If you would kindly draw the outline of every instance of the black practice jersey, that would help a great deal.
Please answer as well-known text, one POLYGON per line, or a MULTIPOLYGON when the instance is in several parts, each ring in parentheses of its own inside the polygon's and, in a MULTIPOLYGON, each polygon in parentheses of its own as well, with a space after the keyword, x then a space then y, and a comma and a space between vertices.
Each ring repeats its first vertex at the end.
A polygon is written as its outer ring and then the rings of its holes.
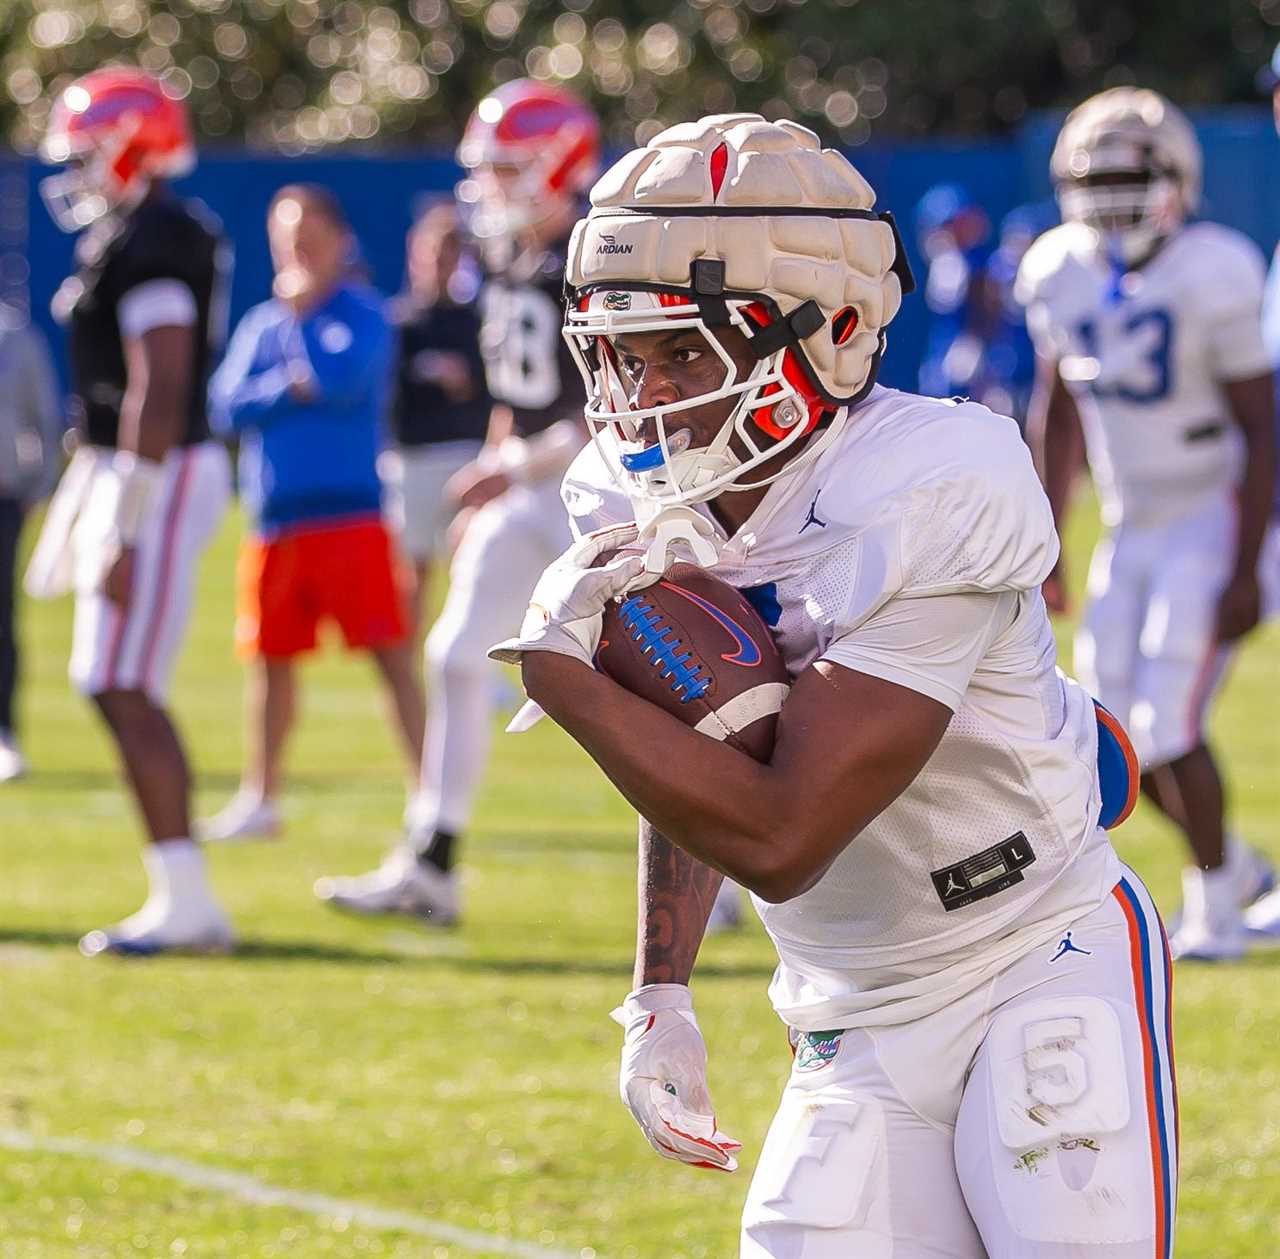
POLYGON ((586 399, 584 383, 561 333, 562 325, 566 240, 546 252, 526 279, 511 273, 489 275, 481 291, 482 345, 489 389, 495 401, 509 405, 515 415, 515 432, 525 437, 541 431, 562 418, 581 418, 586 399))
POLYGON ((206 390, 212 363, 225 331, 225 304, 231 252, 220 233, 220 224, 199 202, 183 202, 159 192, 122 218, 102 221, 84 234, 76 244, 77 271, 60 287, 53 304, 54 317, 68 325, 72 391, 71 402, 72 420, 86 442, 115 448, 126 372, 117 308, 127 292, 153 280, 177 280, 189 288, 195 300, 197 315, 192 381, 178 444, 190 445, 207 439, 206 390))
POLYGON ((485 368, 480 352, 480 318, 474 303, 458 304, 446 299, 429 306, 418 306, 406 301, 397 305, 394 317, 399 335, 396 388, 392 412, 392 434, 397 445, 414 446, 461 441, 482 441, 486 434, 491 404, 485 381, 485 368), (442 383, 441 354, 460 356, 466 363, 470 378, 468 396, 460 398, 446 391, 442 383))

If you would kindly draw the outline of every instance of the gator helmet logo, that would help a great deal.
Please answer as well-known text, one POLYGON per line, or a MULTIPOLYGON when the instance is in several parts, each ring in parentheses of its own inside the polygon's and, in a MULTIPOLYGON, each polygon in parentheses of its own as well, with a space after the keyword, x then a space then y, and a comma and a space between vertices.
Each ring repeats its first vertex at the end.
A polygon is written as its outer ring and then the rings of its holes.
POLYGON ((827 1030, 829 1031, 801 1032, 795 1046, 795 1070, 799 1072, 808 1072, 817 1070, 829 1064, 835 1057, 839 1051, 843 1030, 827 1030))
POLYGON ((611 311, 630 311, 632 304, 632 293, 624 291, 611 291, 604 294, 602 305, 604 310, 611 311))

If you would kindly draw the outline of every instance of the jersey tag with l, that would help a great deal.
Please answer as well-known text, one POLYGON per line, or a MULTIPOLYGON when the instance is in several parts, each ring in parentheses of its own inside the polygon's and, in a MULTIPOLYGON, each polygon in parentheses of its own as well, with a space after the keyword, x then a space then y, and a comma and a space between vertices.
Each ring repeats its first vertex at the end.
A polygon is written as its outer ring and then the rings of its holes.
POLYGON ((944 909, 949 912, 996 894, 1024 880, 1022 870, 1037 859, 1024 832, 1019 831, 1005 840, 981 852, 954 864, 932 872, 930 876, 944 909))

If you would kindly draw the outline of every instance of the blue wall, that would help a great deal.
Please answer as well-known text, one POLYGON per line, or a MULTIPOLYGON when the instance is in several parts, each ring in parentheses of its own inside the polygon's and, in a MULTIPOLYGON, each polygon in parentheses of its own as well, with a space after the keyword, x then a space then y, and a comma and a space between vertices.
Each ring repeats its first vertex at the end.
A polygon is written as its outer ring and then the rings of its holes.
MULTIPOLYGON (((438 151, 411 156, 341 156, 282 158, 234 152, 206 152, 197 171, 178 185, 184 194, 201 197, 221 218, 236 246, 237 264, 232 297, 232 319, 268 295, 271 276, 263 226, 266 206, 276 188, 289 181, 313 181, 330 185, 344 202, 379 287, 391 293, 401 285, 404 239, 415 204, 424 194, 447 192, 459 176, 450 156, 438 151)), ((1037 116, 1011 138, 969 143, 942 141, 865 146, 851 155, 879 194, 879 204, 895 211, 918 270, 913 221, 915 204, 929 187, 942 180, 961 182, 982 202, 996 223, 1013 206, 1050 196, 1047 164, 1060 116, 1037 116)), ((1270 253, 1280 232, 1280 148, 1268 109, 1260 106, 1215 110, 1194 117, 1206 151, 1205 215, 1244 230, 1270 253)), ((38 163, 12 159, 0 167, 0 286, 12 290, 24 280, 21 252, 26 252, 32 313, 58 350, 62 338, 48 317, 49 299, 70 267, 71 239, 56 229, 39 200, 36 184, 46 172, 38 163)), ((892 329, 882 377, 887 383, 912 388, 925 335, 925 316, 919 294, 907 299, 892 329)))

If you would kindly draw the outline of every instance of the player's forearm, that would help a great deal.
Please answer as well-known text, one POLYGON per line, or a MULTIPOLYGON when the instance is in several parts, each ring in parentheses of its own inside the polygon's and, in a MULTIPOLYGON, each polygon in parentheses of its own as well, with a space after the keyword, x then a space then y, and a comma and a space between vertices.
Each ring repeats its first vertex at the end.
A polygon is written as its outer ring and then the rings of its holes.
POLYGON ((1256 575, 1259 558, 1271 515, 1275 482, 1276 456, 1274 439, 1248 442, 1244 476, 1238 492, 1239 509, 1236 559, 1233 576, 1238 578, 1256 575))
POLYGON ((118 448, 158 463, 180 439, 184 408, 179 400, 152 389, 127 390, 121 405, 118 430, 118 448))
POLYGON ((1051 369, 1041 367, 1028 413, 1027 438, 1052 511, 1055 525, 1059 530, 1068 513, 1075 484, 1085 462, 1084 442, 1077 409, 1060 378, 1055 364, 1051 369))
POLYGON ((120 448, 158 463, 181 439, 191 401, 192 366, 194 359, 194 333, 190 326, 168 325, 149 329, 138 336, 125 338, 123 344, 126 372, 126 386, 119 417, 118 442, 120 448))
POLYGON ((636 955, 633 988, 660 983, 688 984, 710 912, 724 875, 694 858, 641 818, 639 828, 639 905, 636 955))
POLYGON ((510 407, 501 403, 495 403, 491 409, 483 446, 496 449, 509 436, 514 434, 514 415, 510 407))
POLYGON ((819 877, 833 854, 825 853, 826 836, 808 835, 813 809, 804 814, 797 808, 797 792, 784 781, 785 774, 699 732, 579 662, 548 652, 529 652, 524 657, 524 681, 529 696, 579 742, 641 816, 691 856, 727 874, 767 900, 778 901, 797 895, 819 877))
POLYGON ((1238 492, 1238 515, 1235 578, 1250 578, 1256 574, 1258 560, 1272 510, 1277 463, 1274 390, 1273 376, 1269 373, 1264 376, 1227 383, 1224 387, 1232 413, 1244 436, 1245 446, 1244 474, 1238 492))
POLYGON ((1053 525, 1060 533, 1070 510, 1076 482, 1084 465, 1084 442, 1075 415, 1064 415, 1058 407, 1050 407, 1042 451, 1041 475, 1048 504, 1053 514, 1053 525))
POLYGON ((1046 440, 1046 457, 1044 471, 1045 492, 1050 504, 1055 527, 1060 532, 1068 515, 1075 487, 1083 460, 1082 447, 1077 438, 1077 432, 1055 430, 1054 434, 1046 440))

